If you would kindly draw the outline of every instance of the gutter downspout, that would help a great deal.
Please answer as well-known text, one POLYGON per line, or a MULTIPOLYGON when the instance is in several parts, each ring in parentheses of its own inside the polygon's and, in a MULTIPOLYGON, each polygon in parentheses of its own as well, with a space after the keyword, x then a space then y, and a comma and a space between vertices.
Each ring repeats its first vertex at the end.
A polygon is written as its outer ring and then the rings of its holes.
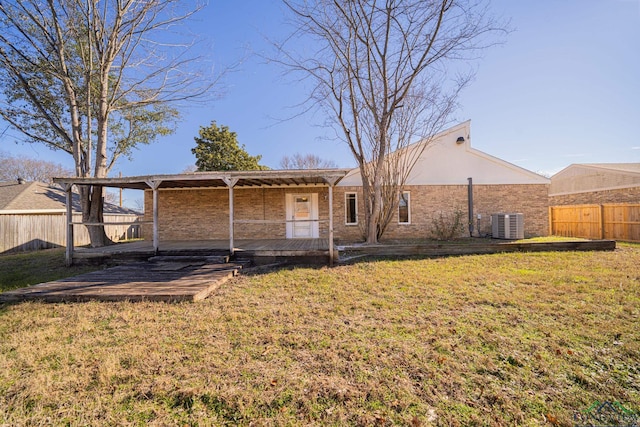
POLYGON ((473 223, 474 218, 473 211, 473 182, 470 176, 468 179, 468 221, 469 233, 470 237, 473 237, 474 226, 473 223))

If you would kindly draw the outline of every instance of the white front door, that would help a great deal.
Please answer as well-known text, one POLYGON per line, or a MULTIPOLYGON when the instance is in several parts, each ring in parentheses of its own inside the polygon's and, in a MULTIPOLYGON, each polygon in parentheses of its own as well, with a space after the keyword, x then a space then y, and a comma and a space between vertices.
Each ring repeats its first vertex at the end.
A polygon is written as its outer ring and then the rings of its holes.
POLYGON ((311 238, 318 237, 319 230, 318 223, 318 196, 316 192, 309 194, 287 194, 287 234, 287 238, 311 238))
POLYGON ((311 198, 307 195, 293 195, 293 208, 294 212, 293 219, 293 238, 310 238, 312 235, 311 208, 311 198))

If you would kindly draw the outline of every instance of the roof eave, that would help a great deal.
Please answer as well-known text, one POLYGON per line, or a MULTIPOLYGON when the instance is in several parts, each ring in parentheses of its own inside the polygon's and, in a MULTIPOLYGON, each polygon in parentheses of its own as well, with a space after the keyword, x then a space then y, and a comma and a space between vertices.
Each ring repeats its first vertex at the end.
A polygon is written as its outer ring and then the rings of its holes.
POLYGON ((265 185, 289 185, 293 186, 313 184, 324 185, 335 185, 352 169, 314 169, 312 170, 281 170, 259 171, 234 171, 198 172, 183 174, 136 176, 132 177, 106 178, 53 178, 54 182, 63 185, 94 185, 117 188, 141 189, 142 190, 150 188, 150 183, 162 183, 163 188, 179 187, 188 188, 194 188, 210 186, 227 186, 226 181, 237 179, 239 188, 244 186, 243 181, 250 181, 254 184, 245 186, 256 186, 255 181, 265 185))

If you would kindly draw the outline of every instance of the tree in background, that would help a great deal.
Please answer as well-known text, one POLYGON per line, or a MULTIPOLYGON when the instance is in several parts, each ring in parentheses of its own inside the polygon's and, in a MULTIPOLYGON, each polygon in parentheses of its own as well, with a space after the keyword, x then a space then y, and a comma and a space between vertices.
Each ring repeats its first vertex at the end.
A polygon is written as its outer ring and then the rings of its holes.
POLYGON ((31 158, 24 156, 12 156, 5 152, 0 151, 0 181, 13 181, 21 178, 27 181, 37 181, 52 184, 52 177, 69 177, 73 176, 73 172, 69 169, 57 163, 31 158))
POLYGON ((261 155, 253 156, 249 155, 244 145, 240 146, 237 140, 237 133, 231 132, 227 126, 218 127, 214 120, 209 127, 201 127, 199 131, 199 137, 195 137, 196 147, 191 150, 196 158, 197 171, 211 171, 266 170, 270 168, 258 164, 262 157, 261 155))
POLYGON ((294 31, 279 48, 279 62, 310 80, 312 89, 308 101, 326 114, 337 135, 347 143, 359 167, 363 188, 366 243, 376 243, 397 211, 401 191, 411 170, 427 144, 410 146, 411 142, 420 139, 427 141, 447 124, 455 108, 458 93, 470 81, 471 73, 456 75, 466 64, 462 61, 473 59, 479 50, 493 44, 491 35, 505 31, 489 17, 482 0, 324 0, 283 0, 291 13, 294 31))
POLYGON ((281 158, 280 165, 281 169, 317 169, 336 168, 337 166, 335 162, 331 160, 326 160, 314 154, 307 154, 303 155, 299 153, 296 153, 290 157, 286 155, 281 158))
MULTIPOLYGON (((172 133, 178 116, 176 102, 201 96, 211 87, 213 80, 197 75, 193 68, 197 58, 189 58, 187 50, 194 40, 186 40, 171 29, 200 9, 189 2, 174 0, 51 0, 44 2, 37 0, 15 0, 10 2, 0 2, 0 90, 4 93, 0 103, 0 116, 25 136, 27 142, 41 143, 53 149, 65 151, 73 157, 76 177, 106 178, 118 158, 131 155, 136 145, 152 143, 157 136, 172 133)), ((99 186, 80 186, 83 222, 103 223, 103 188, 99 186)), ((93 247, 109 243, 103 226, 87 226, 93 247)))

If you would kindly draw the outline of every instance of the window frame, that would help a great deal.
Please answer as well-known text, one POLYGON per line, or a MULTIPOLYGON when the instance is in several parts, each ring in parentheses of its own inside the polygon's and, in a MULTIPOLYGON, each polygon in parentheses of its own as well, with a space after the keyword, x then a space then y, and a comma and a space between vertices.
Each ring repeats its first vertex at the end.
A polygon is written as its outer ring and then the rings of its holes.
POLYGON ((410 191, 401 191, 399 197, 398 204, 397 217, 397 221, 399 225, 407 225, 411 224, 411 196, 410 191), (400 199, 404 199, 406 200, 407 218, 406 222, 401 221, 401 216, 400 211, 401 207, 400 199), (406 199, 405 199, 404 195, 406 195, 406 199))
POLYGON ((345 192, 345 215, 344 219, 345 221, 345 225, 351 226, 358 225, 358 201, 357 192, 345 192), (353 196, 354 204, 353 203, 354 209, 353 215, 355 219, 355 222, 349 222, 350 204, 350 196, 353 196))

